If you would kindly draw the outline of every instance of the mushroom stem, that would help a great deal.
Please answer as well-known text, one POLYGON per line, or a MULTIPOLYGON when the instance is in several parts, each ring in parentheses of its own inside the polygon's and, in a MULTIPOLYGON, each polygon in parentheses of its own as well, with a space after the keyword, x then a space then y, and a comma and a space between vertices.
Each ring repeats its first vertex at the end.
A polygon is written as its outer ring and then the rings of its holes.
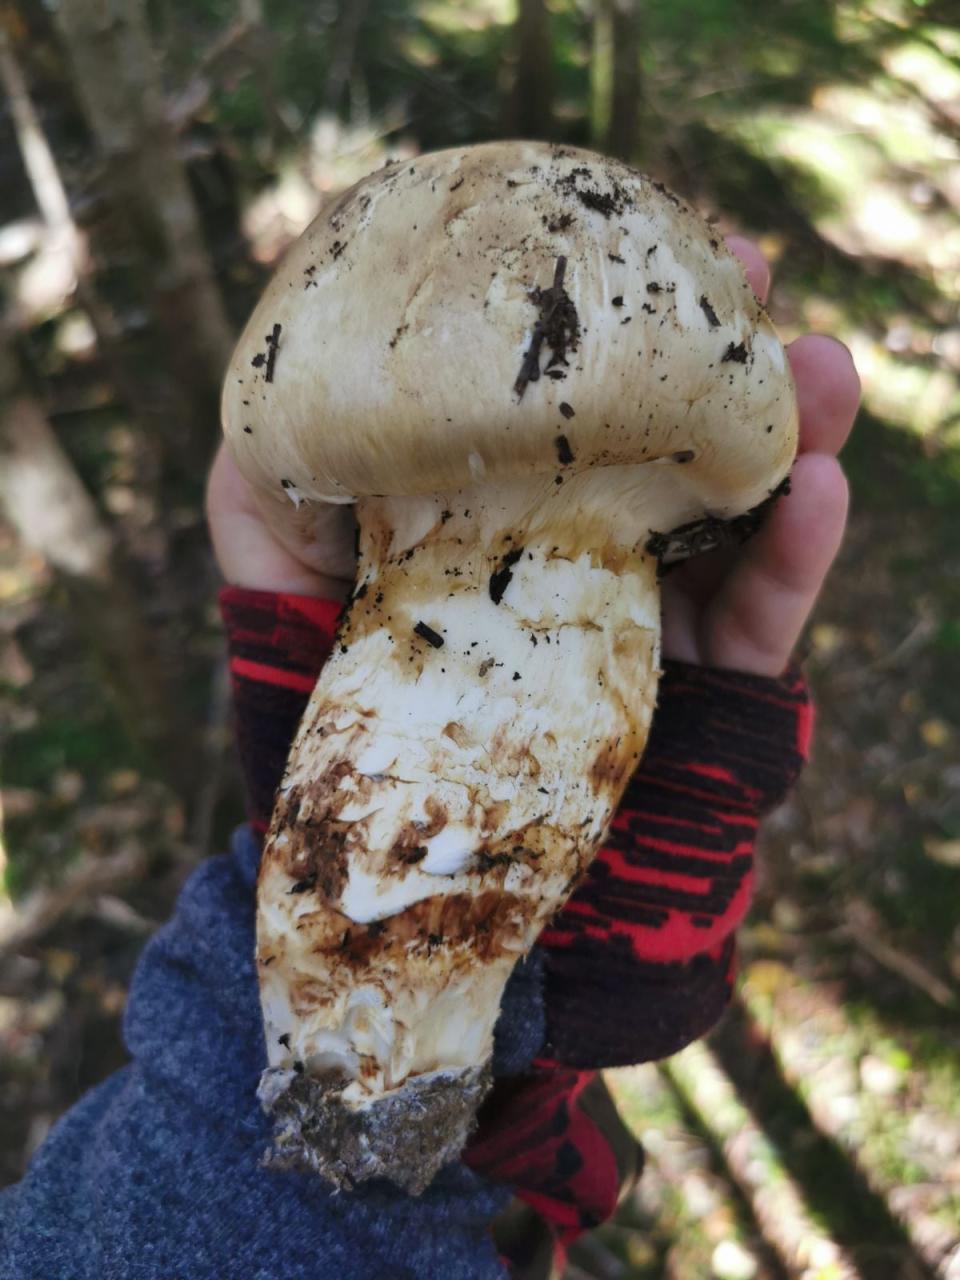
POLYGON ((643 749, 655 701, 659 648, 659 604, 655 561, 642 549, 650 524, 618 508, 609 484, 574 475, 561 488, 552 476, 537 478, 537 487, 481 484, 454 494, 359 501, 361 567, 353 602, 302 721, 278 798, 261 870, 258 901, 258 954, 269 1063, 259 1096, 278 1123, 272 1163, 315 1170, 339 1187, 382 1175, 415 1194, 461 1152, 488 1083, 493 1030, 508 974, 573 888, 593 855, 643 749))

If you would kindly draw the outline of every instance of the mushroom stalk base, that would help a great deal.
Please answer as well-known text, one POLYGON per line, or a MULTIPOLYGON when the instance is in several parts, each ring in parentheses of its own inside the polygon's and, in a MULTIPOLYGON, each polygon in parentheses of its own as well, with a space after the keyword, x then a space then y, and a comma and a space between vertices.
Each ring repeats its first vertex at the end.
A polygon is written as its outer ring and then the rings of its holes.
POLYGON ((573 889, 596 851, 644 745, 655 702, 659 651, 659 605, 655 560, 611 532, 581 492, 576 522, 557 503, 538 513, 529 493, 494 497, 478 490, 429 500, 365 500, 360 506, 361 554, 358 590, 301 723, 277 800, 258 885, 258 960, 269 1065, 260 1098, 279 1124, 275 1160, 315 1169, 339 1187, 381 1174, 410 1189, 426 1185, 435 1170, 460 1153, 486 1085, 500 1000, 511 971, 573 889))
POLYGON ((486 1066, 454 1071, 440 1071, 408 1079, 402 1086, 362 1109, 354 1109, 343 1101, 342 1092, 347 1080, 327 1081, 280 1068, 268 1068, 262 1075, 257 1095, 265 1112, 274 1119, 274 1142, 264 1159, 265 1167, 316 1173, 338 1190, 352 1190, 359 1182, 384 1177, 412 1196, 422 1194, 442 1167, 458 1158, 476 1124, 476 1113, 491 1084, 490 1068, 486 1066))

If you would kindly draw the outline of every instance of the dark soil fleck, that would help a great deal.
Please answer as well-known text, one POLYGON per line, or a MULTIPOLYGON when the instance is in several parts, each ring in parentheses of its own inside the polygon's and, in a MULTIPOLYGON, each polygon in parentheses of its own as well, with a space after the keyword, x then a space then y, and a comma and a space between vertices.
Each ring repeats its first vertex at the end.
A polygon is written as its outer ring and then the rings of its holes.
POLYGON ((575 416, 575 412, 572 406, 566 402, 561 402, 559 405, 559 411, 567 420, 571 419, 575 416))
POLYGON ((574 461, 574 456, 568 440, 566 436, 561 434, 556 437, 555 442, 558 458, 561 464, 567 465, 574 461))
POLYGON ((684 560, 696 554, 741 544, 758 530, 770 509, 779 497, 790 492, 790 479, 788 475, 767 498, 743 515, 727 520, 711 516, 687 523, 668 533, 652 533, 646 545, 646 551, 657 558, 659 576, 663 576, 684 560))
POLYGON ((499 605, 512 578, 512 568, 523 555, 523 547, 513 549, 504 556, 498 569, 491 574, 489 581, 489 594, 493 603, 499 605))
POLYGON ((568 365, 567 354, 577 349, 580 329, 577 311, 563 284, 567 261, 566 257, 559 256, 556 263, 553 285, 544 291, 538 287, 529 292, 531 299, 539 309, 540 315, 534 326, 529 348, 524 356, 523 363, 514 385, 518 398, 522 398, 528 384, 540 379, 540 353, 544 342, 550 347, 552 353, 546 367, 547 372, 555 365, 568 365))
POLYGON ((612 253, 608 253, 607 256, 610 261, 620 264, 625 264, 625 259, 621 256, 617 254, 612 253))
POLYGON ((678 197, 660 182, 655 181, 650 185, 677 208, 683 208, 682 203, 678 197))
POLYGON ((441 648, 445 643, 443 637, 422 621, 419 621, 414 628, 414 632, 429 643, 433 648, 441 648))
POLYGON ((561 232, 569 228, 574 222, 573 214, 565 213, 554 219, 550 219, 544 214, 542 220, 548 231, 552 233, 556 233, 561 232))
POLYGON ((611 301, 612 306, 619 308, 624 305, 624 299, 622 295, 617 295, 612 298, 611 301))
POLYGON ((463 184, 465 179, 462 176, 449 186, 449 191, 452 192, 458 190, 463 184))
POLYGON ((720 322, 714 308, 705 295, 700 295, 699 304, 705 315, 711 327, 718 327, 720 322))
POLYGON ((748 359, 748 351, 746 345, 742 342, 738 344, 731 342, 727 348, 721 359, 721 363, 734 362, 742 364, 746 364, 748 359))
POLYGON ((270 334, 264 336, 267 347, 266 353, 259 353, 253 357, 251 363, 254 368, 260 368, 265 367, 265 381, 269 383, 273 382, 277 354, 282 326, 276 322, 270 334))
POLYGON ((579 186, 577 180, 591 177, 590 170, 585 167, 579 166, 557 181, 555 188, 558 194, 578 199, 585 207, 599 213, 608 219, 615 214, 619 215, 632 204, 632 199, 626 189, 607 176, 611 183, 610 191, 600 191, 596 186, 579 186))

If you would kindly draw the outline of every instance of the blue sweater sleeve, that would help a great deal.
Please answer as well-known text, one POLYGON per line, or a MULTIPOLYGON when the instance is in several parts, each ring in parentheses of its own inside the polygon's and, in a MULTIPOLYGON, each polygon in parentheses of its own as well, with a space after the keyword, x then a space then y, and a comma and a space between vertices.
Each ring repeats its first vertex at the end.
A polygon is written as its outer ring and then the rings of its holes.
MULTIPOLYGON (((289 1280, 379 1280, 387 1274, 398 1280, 504 1280, 488 1227, 510 1194, 458 1163, 446 1167, 422 1196, 412 1200, 386 1183, 371 1183, 350 1194, 335 1194, 312 1175, 264 1170, 259 1163, 272 1135, 255 1097, 259 1076, 266 1063, 253 954, 258 843, 242 827, 229 855, 208 860, 194 872, 181 894, 174 916, 146 947, 132 984, 124 1031, 133 1062, 82 1099, 53 1129, 20 1183, 0 1195, 0 1280, 289 1280)), ((527 964, 508 987, 498 1028, 494 1070, 520 1071, 530 1063, 544 1032, 538 982, 527 964)))

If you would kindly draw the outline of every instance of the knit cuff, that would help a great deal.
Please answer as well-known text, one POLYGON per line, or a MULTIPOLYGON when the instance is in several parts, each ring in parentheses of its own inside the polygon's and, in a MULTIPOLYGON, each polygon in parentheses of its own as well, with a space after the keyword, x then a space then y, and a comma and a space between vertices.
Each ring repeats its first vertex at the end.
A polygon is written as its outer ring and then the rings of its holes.
POLYGON ((238 749, 246 787, 248 814, 255 830, 262 835, 269 825, 275 792, 282 778, 289 750, 316 680, 335 643, 336 630, 343 606, 336 602, 304 596, 257 591, 228 585, 220 591, 219 602, 227 638, 238 749))
POLYGON ((730 808, 762 816, 781 802, 797 779, 808 755, 813 726, 813 709, 801 670, 792 664, 783 676, 774 678, 666 660, 647 750, 622 800, 624 805, 651 787, 675 797, 677 804, 730 808))

